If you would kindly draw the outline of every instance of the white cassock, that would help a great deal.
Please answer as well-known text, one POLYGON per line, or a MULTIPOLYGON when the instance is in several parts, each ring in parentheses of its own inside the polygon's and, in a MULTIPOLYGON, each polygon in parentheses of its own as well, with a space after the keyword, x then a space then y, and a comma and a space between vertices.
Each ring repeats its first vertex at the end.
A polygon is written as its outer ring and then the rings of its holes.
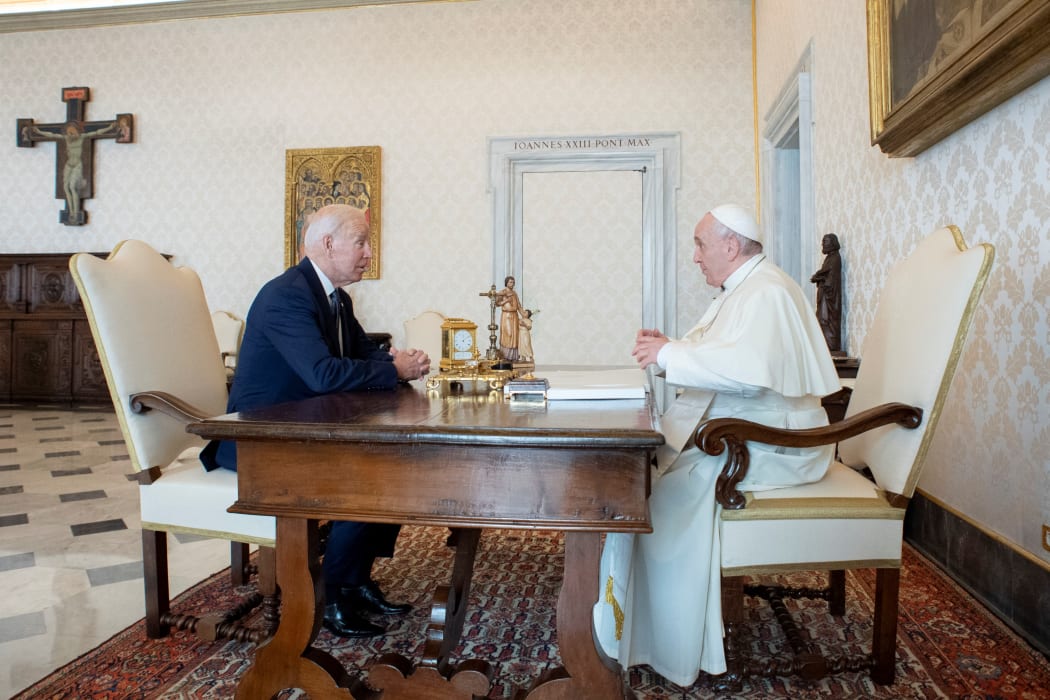
MULTIPOLYGON (((748 261, 725 281, 724 290, 684 339, 670 342, 660 352, 660 364, 666 371, 666 382, 687 388, 660 420, 667 445, 658 453, 650 500, 653 533, 644 535, 608 534, 602 556, 599 599, 594 609, 595 629, 604 652, 626 667, 645 663, 677 685, 691 686, 701 670, 715 675, 726 672, 721 615, 718 518, 720 509, 714 498, 714 485, 726 459, 704 454, 690 442, 700 421, 718 417, 738 417, 776 427, 809 428, 828 424, 820 398, 840 389, 840 383, 815 314, 796 283, 761 254, 748 261)), ((781 448, 750 443, 750 469, 740 488, 755 491, 812 482, 822 478, 833 457, 833 447, 781 448)))

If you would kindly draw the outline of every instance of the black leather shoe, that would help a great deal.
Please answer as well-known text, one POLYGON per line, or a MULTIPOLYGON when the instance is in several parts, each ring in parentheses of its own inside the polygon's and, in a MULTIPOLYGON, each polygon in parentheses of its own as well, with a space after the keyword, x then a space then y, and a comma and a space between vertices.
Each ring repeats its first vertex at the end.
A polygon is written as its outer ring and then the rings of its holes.
POLYGON ((370 582, 359 586, 342 589, 344 603, 355 610, 378 615, 398 615, 406 613, 413 608, 408 604, 395 604, 387 600, 375 582, 370 582))
POLYGON ((346 638, 362 638, 380 635, 385 633, 386 629, 363 618, 355 612, 351 611, 336 603, 325 605, 323 621, 323 626, 332 633, 338 636, 346 638))

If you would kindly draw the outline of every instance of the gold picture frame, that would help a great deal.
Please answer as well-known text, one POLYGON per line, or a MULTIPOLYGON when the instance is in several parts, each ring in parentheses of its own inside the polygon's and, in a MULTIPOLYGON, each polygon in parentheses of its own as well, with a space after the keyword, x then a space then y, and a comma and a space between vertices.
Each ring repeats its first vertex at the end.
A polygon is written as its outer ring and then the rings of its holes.
POLYGON ((381 148, 377 146, 286 150, 285 255, 285 267, 291 267, 301 260, 302 233, 310 215, 323 206, 336 203, 349 204, 366 210, 370 224, 371 265, 361 279, 380 279, 381 206, 381 148))
POLYGON ((897 157, 914 156, 1050 73, 1050 0, 867 0, 867 24, 871 141, 886 154, 897 157))

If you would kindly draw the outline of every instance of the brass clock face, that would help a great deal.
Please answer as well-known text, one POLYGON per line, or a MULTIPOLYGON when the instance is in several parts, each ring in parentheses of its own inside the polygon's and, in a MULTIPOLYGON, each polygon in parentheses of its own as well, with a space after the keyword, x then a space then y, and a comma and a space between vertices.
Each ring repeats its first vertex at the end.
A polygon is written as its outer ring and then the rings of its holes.
POLYGON ((478 356, 476 344, 476 324, 466 319, 456 318, 447 318, 442 325, 442 357, 440 363, 440 368, 446 370, 464 366, 468 363, 476 360, 478 356))

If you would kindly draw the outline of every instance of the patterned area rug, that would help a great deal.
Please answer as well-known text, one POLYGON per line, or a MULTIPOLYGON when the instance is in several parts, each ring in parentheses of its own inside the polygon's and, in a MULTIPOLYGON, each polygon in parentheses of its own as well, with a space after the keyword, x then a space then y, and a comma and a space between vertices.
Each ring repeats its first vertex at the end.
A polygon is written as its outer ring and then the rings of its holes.
MULTIPOLYGON (((898 632, 897 683, 889 689, 874 685, 865 675, 853 673, 814 683, 792 678, 752 679, 735 698, 1047 698, 1050 694, 1050 664, 911 548, 906 547, 901 584, 902 608, 898 632)), ((490 530, 482 534, 468 615, 458 656, 486 659, 497 668, 489 698, 506 698, 546 668, 559 665, 554 616, 561 575, 562 537, 557 533, 490 530)), ((17 700, 44 698, 152 698, 175 700, 231 698, 238 678, 252 661, 254 646, 245 642, 205 643, 181 631, 163 640, 148 640, 141 621, 18 695, 17 700)), ((391 650, 418 662, 422 652, 430 592, 447 580, 453 554, 443 545, 448 531, 441 528, 405 527, 394 559, 377 563, 375 574, 390 599, 411 601, 417 608, 407 616, 394 620, 387 636, 359 642, 335 638, 322 629, 316 645, 330 651, 349 669, 366 675, 370 661, 391 650)), ((847 610, 843 623, 828 616, 824 602, 800 601, 794 609, 806 628, 853 654, 869 648, 874 572, 847 573, 847 610)), ((640 700, 716 697, 706 676, 686 690, 668 682, 645 667, 630 668, 630 682, 640 700)), ((214 609, 236 599, 223 571, 183 594, 172 606, 181 612, 214 609)), ((784 648, 785 640, 767 605, 751 599, 749 632, 753 645, 766 649, 784 648)), ((795 585, 821 585, 821 574, 781 576, 795 585)))

